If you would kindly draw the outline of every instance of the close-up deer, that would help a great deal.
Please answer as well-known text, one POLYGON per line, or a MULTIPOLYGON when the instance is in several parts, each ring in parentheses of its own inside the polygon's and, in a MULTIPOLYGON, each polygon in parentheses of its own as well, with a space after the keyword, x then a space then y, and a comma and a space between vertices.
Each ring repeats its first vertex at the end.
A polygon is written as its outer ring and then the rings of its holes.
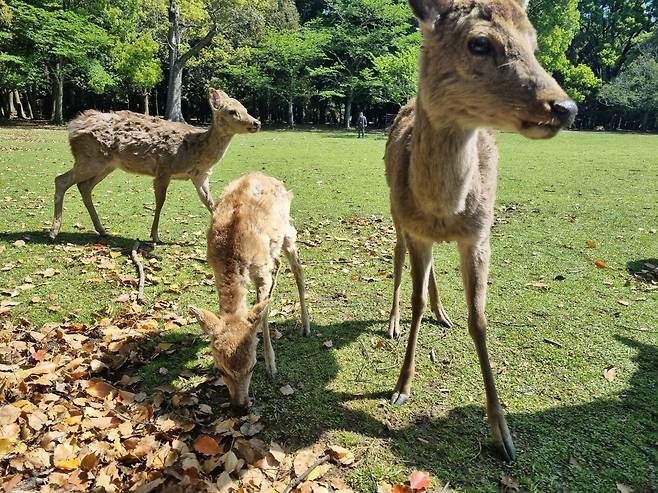
POLYGON ((275 357, 267 320, 270 300, 279 268, 281 251, 287 257, 298 288, 301 310, 301 334, 310 335, 309 319, 305 301, 304 280, 296 246, 296 231, 289 220, 292 195, 279 180, 259 173, 251 173, 228 184, 220 197, 207 234, 207 259, 214 272, 215 284, 219 299, 219 314, 191 306, 191 311, 210 338, 214 361, 228 388, 232 405, 238 409, 249 405, 249 386, 256 361, 257 337, 258 328, 262 330, 266 371, 273 380, 277 374, 275 357), (247 305, 248 286, 250 281, 255 285, 257 303, 250 309, 247 305))
POLYGON ((487 351, 485 306, 496 183, 497 149, 492 129, 516 132, 531 139, 550 138, 573 123, 578 107, 535 59, 536 34, 526 14, 523 0, 409 0, 423 36, 418 95, 401 110, 393 123, 385 152, 386 174, 390 192, 390 205, 397 236, 394 258, 394 291, 389 326, 390 337, 400 336, 399 296, 405 253, 409 252, 412 283, 412 316, 406 353, 392 400, 393 404, 402 404, 409 398, 415 367, 415 353, 422 316, 427 303, 428 289, 432 309, 441 324, 452 325, 440 301, 432 266, 432 247, 435 242, 457 241, 468 312, 468 330, 474 342, 485 386, 488 419, 493 439, 506 460, 514 460, 516 452, 498 396, 487 351))
POLYGON ((74 159, 73 169, 55 178, 54 217, 50 237, 55 239, 60 232, 64 194, 72 185, 76 184, 96 230, 102 236, 108 234, 99 219, 92 200, 92 190, 116 168, 130 173, 154 177, 155 211, 150 236, 155 243, 159 241, 158 230, 160 215, 171 180, 191 180, 203 204, 212 213, 214 205, 209 186, 209 178, 213 167, 224 155, 233 136, 237 134, 257 132, 260 128, 260 122, 251 116, 243 105, 222 91, 210 88, 208 96, 212 114, 212 125, 206 130, 188 124, 168 121, 129 111, 104 113, 93 110, 85 111, 69 123, 69 140, 74 159))

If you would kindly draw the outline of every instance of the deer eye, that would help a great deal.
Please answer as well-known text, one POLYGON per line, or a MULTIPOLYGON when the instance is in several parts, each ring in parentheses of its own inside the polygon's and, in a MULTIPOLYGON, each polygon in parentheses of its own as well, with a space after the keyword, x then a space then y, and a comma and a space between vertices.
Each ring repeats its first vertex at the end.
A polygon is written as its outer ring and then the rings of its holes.
POLYGON ((485 56, 491 53, 492 47, 490 40, 484 36, 479 36, 473 38, 469 40, 468 44, 468 48, 471 53, 477 56, 485 56))
POLYGON ((230 110, 229 114, 232 116, 238 116, 238 111, 234 109, 232 110, 230 110))

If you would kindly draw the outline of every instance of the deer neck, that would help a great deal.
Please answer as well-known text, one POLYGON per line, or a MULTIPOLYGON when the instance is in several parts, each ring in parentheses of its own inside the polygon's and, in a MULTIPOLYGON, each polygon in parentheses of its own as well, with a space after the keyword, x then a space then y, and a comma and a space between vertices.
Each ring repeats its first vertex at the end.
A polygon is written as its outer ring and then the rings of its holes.
POLYGON ((223 272, 221 276, 215 274, 216 282, 216 286, 219 298, 220 314, 235 314, 247 311, 247 280, 237 268, 233 268, 229 265, 229 269, 223 272))
POLYGON ((209 129, 203 133, 200 140, 200 144, 198 148, 199 156, 199 161, 208 163, 212 165, 222 159, 234 135, 235 134, 227 132, 220 124, 213 120, 213 122, 209 129))
POLYGON ((465 209, 467 196, 473 187, 477 186, 476 171, 478 167, 477 129, 465 129, 451 123, 449 119, 437 118, 433 115, 431 120, 418 99, 411 147, 409 183, 411 194, 418 208, 426 213, 441 217, 459 214, 465 209), (438 120, 439 124, 432 124, 438 120))

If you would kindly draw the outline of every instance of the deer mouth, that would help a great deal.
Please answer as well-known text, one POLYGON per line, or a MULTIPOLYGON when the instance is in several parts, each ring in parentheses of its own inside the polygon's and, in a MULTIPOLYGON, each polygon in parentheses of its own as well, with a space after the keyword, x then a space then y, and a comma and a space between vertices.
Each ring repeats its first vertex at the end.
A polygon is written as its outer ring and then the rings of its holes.
POLYGON ((557 134, 562 128, 561 124, 551 121, 535 121, 525 120, 521 122, 519 132, 520 133, 525 136, 532 139, 544 139, 551 138, 557 134))

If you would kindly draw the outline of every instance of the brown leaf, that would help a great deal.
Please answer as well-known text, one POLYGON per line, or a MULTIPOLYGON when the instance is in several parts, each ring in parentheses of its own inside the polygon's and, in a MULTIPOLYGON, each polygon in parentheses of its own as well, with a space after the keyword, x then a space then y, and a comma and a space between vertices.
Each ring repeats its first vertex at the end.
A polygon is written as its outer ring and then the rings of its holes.
POLYGON ((10 424, 15 422, 21 414, 21 409, 10 404, 0 407, 0 425, 5 425, 10 424))
POLYGON ((335 445, 330 445, 327 450, 332 459, 343 465, 348 465, 353 463, 355 459, 354 455, 349 449, 335 445))
POLYGON ((592 249, 596 249, 598 248, 597 244, 595 240, 588 239, 586 242, 587 247, 592 249))
POLYGON ((193 447, 196 451, 205 455, 211 456, 220 454, 221 450, 216 440, 212 437, 208 435, 201 435, 194 443, 193 447))
POLYGON ((118 389, 106 382, 102 380, 91 380, 89 384, 85 389, 86 393, 93 397, 104 399, 109 395, 113 395, 118 393, 118 389))
POLYGON ((632 493, 636 490, 634 488, 626 484, 622 483, 616 483, 616 487, 619 492, 624 493, 632 493))
POLYGON ((611 366, 604 369, 603 374, 604 378, 609 382, 613 382, 616 378, 616 368, 611 366))
POLYGON ((279 389, 282 394, 286 396, 292 395, 295 391, 289 384, 286 384, 279 389))
POLYGON ((519 485, 518 480, 512 477, 505 474, 503 474, 500 481, 502 485, 510 489, 517 491, 519 490, 519 485))
POLYGON ((597 268, 602 269, 608 268, 608 266, 606 262, 604 260, 600 259, 596 259, 594 262, 594 264, 597 268))
POLYGON ((331 340, 327 340, 323 342, 323 346, 327 348, 332 348, 333 346, 333 341, 331 340))
POLYGON ((630 304, 630 302, 626 300, 621 299, 617 301, 618 303, 619 304, 623 306, 629 306, 630 304))
POLYGON ((428 472, 424 471, 414 471, 409 477, 409 481, 410 485, 413 490, 423 490, 428 488, 430 484, 430 477, 428 472))

